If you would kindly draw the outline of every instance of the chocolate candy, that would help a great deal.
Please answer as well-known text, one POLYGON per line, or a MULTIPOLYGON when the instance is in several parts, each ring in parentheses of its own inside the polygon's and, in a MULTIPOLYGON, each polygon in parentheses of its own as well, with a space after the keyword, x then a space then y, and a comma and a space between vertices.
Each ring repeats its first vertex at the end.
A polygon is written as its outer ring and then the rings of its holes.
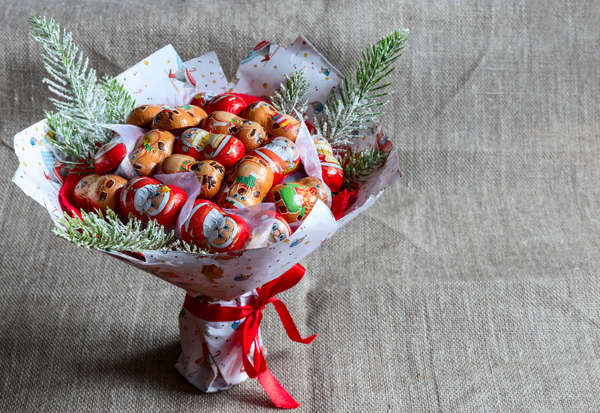
POLYGON ((297 170, 300 164, 300 160, 299 151, 294 142, 289 139, 282 137, 277 137, 266 145, 257 149, 248 155, 259 157, 266 161, 273 171, 274 175, 274 185, 281 183, 284 179, 284 178, 297 170))
POLYGON ((266 230, 264 224, 272 222, 269 229, 269 236, 267 240, 267 246, 277 242, 281 242, 290 237, 292 233, 292 230, 289 225, 281 215, 272 211, 266 210, 261 213, 256 215, 252 221, 254 229, 252 233, 253 238, 260 236, 262 232, 266 230))
POLYGON ((243 119, 231 113, 222 111, 218 111, 210 114, 203 120, 200 127, 208 132, 229 135, 236 135, 240 128, 239 124, 243 121, 243 119))
POLYGON ((248 224, 241 218, 234 215, 228 215, 219 207, 210 201, 202 200, 196 200, 190 213, 181 228, 181 234, 184 241, 192 243, 201 248, 208 249, 212 252, 224 252, 242 249, 250 234, 248 224))
POLYGON ((231 113, 238 116, 241 114, 246 107, 246 103, 242 98, 232 94, 228 93, 224 93, 215 97, 207 102, 203 106, 204 110, 209 114, 218 111, 222 111, 231 113))
POLYGON ((179 212, 187 200, 187 196, 184 190, 174 185, 164 185, 152 178, 146 177, 138 177, 129 181, 121 191, 120 198, 120 205, 122 210, 125 215, 131 213, 139 219, 145 222, 152 220, 156 220, 158 224, 162 225, 166 228, 173 227, 176 223, 179 212))
POLYGON ((339 192, 344 181, 344 176, 343 169, 335 156, 334 156, 332 148, 328 141, 322 137, 317 135, 313 135, 315 145, 321 165, 322 171, 322 175, 324 183, 327 184, 332 192, 339 192))
POLYGON ((191 171, 192 166, 197 162, 196 159, 187 155, 175 154, 169 156, 161 162, 157 168, 156 173, 159 174, 171 174, 178 173, 187 172, 191 171))
POLYGON ((180 135, 185 130, 189 128, 194 127, 198 124, 193 114, 181 108, 177 108, 175 109, 164 109, 157 114, 152 121, 151 128, 156 129, 168 130, 175 135, 180 135))
POLYGON ((98 150, 94 158, 94 168, 97 174, 105 174, 112 170, 116 169, 127 155, 127 149, 124 143, 119 141, 114 140, 120 135, 115 135, 111 141, 98 150))
POLYGON ((205 110, 197 106, 193 105, 185 105, 178 108, 184 110, 194 118, 195 125, 198 125, 203 119, 207 117, 207 114, 205 110))
POLYGON ((262 145, 268 138, 265 128, 258 123, 253 121, 246 120, 242 120, 242 122, 238 124, 239 128, 236 136, 243 144, 247 152, 253 151, 262 145))
POLYGON ((244 156, 245 150, 243 145, 240 140, 230 135, 216 134, 210 133, 205 130, 197 128, 192 128, 185 131, 177 144, 176 153, 188 155, 193 157, 199 160, 212 159, 220 163, 226 168, 230 168, 240 159, 244 156))
POLYGON ((294 183, 286 183, 274 186, 269 192, 267 198, 267 202, 274 202, 277 212, 281 214, 285 220, 289 223, 297 222, 305 219, 312 210, 316 202, 320 199, 327 202, 327 195, 322 188, 322 184, 318 179, 309 177, 300 180, 294 183))
POLYGON ((126 123, 129 124, 147 129, 149 129, 152 122, 155 116, 166 107, 162 105, 143 105, 136 108, 128 115, 126 119, 126 123))
POLYGON ((273 136, 284 137, 291 140, 294 143, 299 132, 300 126, 300 122, 291 116, 286 114, 280 113, 272 117, 270 121, 265 127, 268 133, 273 136))
POLYGON ((270 135, 285 137, 295 142, 301 124, 294 118, 286 114, 279 113, 276 108, 267 102, 263 101, 259 101, 253 103, 247 107, 244 116, 244 118, 258 123, 263 126, 270 135))
POLYGON ((246 110, 243 117, 248 120, 256 122, 265 127, 272 122, 272 118, 279 113, 276 108, 269 103, 265 101, 258 101, 249 105, 246 110))
POLYGON ((225 169, 223 165, 213 160, 207 160, 203 161, 197 161, 192 165, 191 170, 195 172, 201 185, 201 189, 198 198, 207 199, 211 199, 217 195, 220 190, 225 177, 225 169))
POLYGON ((153 176, 159 164, 169 156, 173 152, 175 141, 175 136, 169 132, 160 130, 152 130, 142 136, 129 156, 130 163, 137 172, 144 176, 153 176))
POLYGON ((108 209, 115 210, 119 204, 119 196, 121 189, 125 186, 127 182, 124 178, 114 175, 105 175, 103 176, 92 174, 81 179, 77 185, 74 192, 74 201, 77 206, 87 212, 91 212, 97 209, 105 213, 108 209))
POLYGON ((260 203, 265 197, 273 184, 273 171, 266 161, 257 156, 244 156, 234 167, 230 172, 224 185, 218 196, 217 201, 218 205, 228 208, 242 208, 260 203))

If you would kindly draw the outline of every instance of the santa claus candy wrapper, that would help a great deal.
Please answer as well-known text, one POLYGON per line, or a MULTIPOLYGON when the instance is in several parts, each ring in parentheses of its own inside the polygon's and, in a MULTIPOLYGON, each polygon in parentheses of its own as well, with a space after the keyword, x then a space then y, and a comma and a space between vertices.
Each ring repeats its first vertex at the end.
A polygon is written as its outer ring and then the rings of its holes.
POLYGON ((195 128, 184 131, 177 144, 176 153, 189 155, 199 160, 212 159, 218 162, 228 169, 232 167, 236 162, 244 156, 245 150, 243 145, 240 140, 229 135, 210 133, 203 129, 195 128))
POLYGON ((94 166, 96 173, 102 175, 118 168, 127 155, 127 149, 125 144, 123 143, 118 134, 116 134, 110 142, 100 148, 97 152, 94 158, 94 166))
POLYGON ((180 230, 184 240, 197 246, 204 249, 208 249, 213 252, 224 252, 234 250, 238 250, 242 248, 250 235, 248 224, 241 218, 234 215, 227 215, 221 208, 209 201, 205 200, 196 200, 191 212, 180 230))
POLYGON ((203 104, 202 106, 206 113, 210 114, 217 111, 222 111, 231 113, 235 115, 240 116, 243 111, 246 107, 245 101, 241 97, 228 93, 227 93, 216 96, 209 101, 203 104))
POLYGON ((130 213, 143 221, 147 222, 152 219, 166 228, 174 227, 180 211, 187 200, 187 195, 181 188, 169 185, 164 185, 155 179, 147 177, 140 177, 129 181, 121 191, 120 204, 122 210, 126 216, 130 213))

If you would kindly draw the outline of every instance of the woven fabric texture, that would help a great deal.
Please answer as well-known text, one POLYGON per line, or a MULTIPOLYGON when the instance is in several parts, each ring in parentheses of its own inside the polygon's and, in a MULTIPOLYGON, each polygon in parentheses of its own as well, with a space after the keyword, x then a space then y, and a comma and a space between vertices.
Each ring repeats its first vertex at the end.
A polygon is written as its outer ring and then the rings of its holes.
POLYGON ((184 296, 183 291, 96 251, 76 247, 51 234, 52 225, 46 211, 10 182, 17 163, 11 136, 43 117, 43 109, 50 109, 39 46, 28 35, 27 17, 32 13, 53 17, 70 30, 97 72, 116 75, 170 42, 185 60, 215 50, 228 77, 251 48, 264 39, 288 46, 301 32, 340 70, 347 72, 368 44, 396 28, 411 28, 410 45, 392 77, 395 90, 382 121, 397 147, 403 178, 374 205, 301 263, 308 269, 306 278, 292 290, 281 294, 303 335, 320 333, 313 345, 305 346, 289 341, 272 307, 266 310, 263 328, 270 370, 308 412, 597 412, 600 408, 600 161, 600 65, 599 42, 600 12, 597 2, 576 0, 536 1, 318 1, 314 2, 236 1, 60 1, 4 0, 0 20, 0 95, 3 99, 0 117, 0 378, 0 412, 265 412, 273 409, 256 379, 217 394, 203 394, 181 378, 173 367, 180 352, 177 318, 184 296))

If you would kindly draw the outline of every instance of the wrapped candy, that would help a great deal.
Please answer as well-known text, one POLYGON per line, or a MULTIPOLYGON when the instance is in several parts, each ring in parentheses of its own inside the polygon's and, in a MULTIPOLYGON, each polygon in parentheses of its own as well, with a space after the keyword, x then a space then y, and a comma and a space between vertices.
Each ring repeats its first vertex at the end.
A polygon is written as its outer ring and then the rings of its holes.
POLYGON ((169 156, 162 161, 157 168, 156 171, 157 174, 171 174, 176 173, 187 172, 191 171, 192 166, 197 162, 196 159, 187 155, 175 154, 169 156))
POLYGON ((198 198, 205 199, 212 199, 217 195, 221 188, 225 175, 225 168, 219 162, 212 160, 195 162, 192 166, 190 170, 196 174, 201 185, 200 193, 199 193, 198 198))
POLYGON ((209 133, 205 130, 197 128, 191 128, 184 132, 177 144, 176 153, 188 155, 193 157, 199 160, 212 159, 220 163, 226 168, 230 168, 240 159, 244 156, 245 152, 244 146, 241 141, 234 137, 229 135, 209 133))
POLYGON ((288 223, 294 223, 305 219, 312 210, 317 200, 321 200, 327 205, 327 193, 324 191, 322 183, 316 178, 308 177, 300 180, 294 183, 290 182, 274 186, 270 191, 267 197, 267 201, 275 203, 276 209, 288 223))
POLYGON ((128 157, 132 166, 140 175, 146 176, 150 176, 154 174, 158 165, 170 155, 172 154, 175 143, 175 136, 169 132, 161 130, 151 130, 140 138, 134 149, 128 157))
POLYGON ((127 183, 126 179, 116 175, 105 175, 103 176, 92 174, 81 179, 75 188, 74 193, 74 201, 77 206, 87 212, 91 212, 97 209, 105 213, 107 209, 115 210, 119 204, 119 199, 120 191, 127 183))
POLYGON ((127 149, 125 144, 119 140, 119 136, 117 133, 110 142, 100 148, 97 152, 94 158, 94 168, 97 174, 103 175, 119 167, 122 161, 127 155, 127 149))
POLYGON ((300 122, 290 115, 278 113, 278 114, 272 117, 270 121, 265 127, 268 133, 273 136, 278 136, 287 138, 295 142, 297 136, 299 132, 300 126, 300 122))
POLYGON ((264 101, 257 101, 248 106, 244 114, 244 118, 258 123, 263 126, 270 135, 285 137, 295 142, 295 141, 300 129, 300 122, 291 116, 284 114, 278 112, 276 108, 269 103, 264 101))
POLYGON ((184 110, 194 118, 194 121, 196 125, 200 124, 200 123, 203 119, 207 117, 207 112, 203 109, 197 106, 193 105, 185 105, 178 108, 184 110))
POLYGON ((327 184, 332 192, 339 192, 344 181, 344 176, 343 169, 336 157, 334 156, 332 147, 326 139, 317 135, 313 135, 315 145, 319 158, 321 164, 323 181, 327 184))
POLYGON ((204 110, 209 114, 218 111, 222 111, 231 113, 235 115, 239 116, 247 106, 245 101, 240 97, 229 93, 225 93, 220 95, 216 96, 207 102, 202 105, 204 110))
POLYGON ((247 152, 253 151, 259 147, 265 142, 267 141, 268 136, 266 130, 263 126, 256 122, 248 120, 243 120, 239 125, 239 130, 235 136, 242 142, 247 152))
POLYGON ((178 187, 173 185, 164 185, 152 178, 146 177, 138 177, 129 181, 121 191, 120 198, 120 205, 122 210, 125 215, 132 213, 142 221, 147 222, 151 220, 155 220, 166 228, 173 227, 176 223, 179 212, 188 199, 185 191, 178 187))
POLYGON ((256 215, 252 223, 253 230, 252 233, 252 238, 261 236, 265 229, 264 226, 272 222, 267 242, 267 246, 277 242, 281 242, 290 237, 292 233, 292 230, 284 218, 279 214, 272 211, 266 210, 261 213, 256 215))
POLYGON ((197 126, 199 122, 196 121, 196 117, 192 113, 180 108, 174 109, 164 109, 157 114, 152 121, 151 126, 152 129, 160 129, 169 131, 175 135, 179 135, 186 129, 197 126))
POLYGON ((155 116, 166 107, 162 105, 142 105, 132 110, 126 119, 126 123, 143 128, 149 129, 152 122, 155 116))
POLYGON ((228 215, 219 207, 210 201, 204 200, 196 200, 190 213, 181 228, 182 238, 187 242, 192 243, 201 248, 209 249, 212 252, 223 252, 237 250, 241 249, 246 242, 250 234, 248 224, 240 217, 233 215, 228 215))
POLYGON ((297 170, 300 164, 300 157, 298 148, 292 140, 282 137, 277 137, 266 145, 257 149, 248 155, 257 156, 265 160, 273 171, 274 175, 274 185, 281 183, 285 177, 291 174, 297 170))
POLYGON ((201 128, 209 132, 230 135, 236 135, 239 130, 239 124, 244 120, 230 112, 218 111, 210 114, 201 122, 201 128))
POLYGON ((227 180, 218 196, 217 201, 218 205, 227 208, 241 208, 261 203, 266 196, 273 184, 273 171, 266 161, 257 156, 244 156, 229 173, 227 180))

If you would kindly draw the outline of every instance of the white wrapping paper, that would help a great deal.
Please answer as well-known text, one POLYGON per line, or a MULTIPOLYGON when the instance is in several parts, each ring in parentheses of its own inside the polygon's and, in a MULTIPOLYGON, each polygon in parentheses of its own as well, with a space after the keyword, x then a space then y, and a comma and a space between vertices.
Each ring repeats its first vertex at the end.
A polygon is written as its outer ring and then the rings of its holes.
MULTIPOLYGON (((319 201, 289 239, 269 246, 226 253, 202 255, 179 252, 143 251, 143 261, 115 251, 108 253, 183 289, 193 297, 202 296, 231 303, 250 299, 255 289, 280 276, 330 238, 344 225, 374 203, 384 190, 401 176, 398 169, 396 152, 393 148, 387 163, 372 175, 359 191, 357 199, 341 219, 337 222, 326 204, 319 201)), ((331 88, 337 86, 343 76, 301 35, 288 50, 271 44, 253 51, 240 65, 231 82, 227 83, 214 51, 184 63, 170 44, 140 62, 117 77, 134 97, 137 105, 149 103, 178 106, 187 104, 197 92, 221 93, 227 91, 270 97, 286 76, 304 67, 310 84, 308 117, 320 116, 325 99, 331 88)), ((183 352, 176 367, 192 384, 204 391, 224 390, 246 378, 245 373, 237 370, 242 358, 235 350, 238 343, 235 326, 206 322, 184 313, 180 318, 183 352), (232 340, 213 340, 216 336, 232 340)), ((14 147, 20 163, 12 179, 24 192, 46 208, 53 220, 63 216, 58 200, 60 182, 53 152, 45 145, 46 124, 42 120, 14 136, 14 147)), ((306 173, 320 178, 321 171, 313 141, 304 125, 297 140, 306 173)), ((379 125, 374 125, 370 130, 356 131, 358 138, 354 145, 358 150, 377 145, 386 145, 387 137, 379 125)), ((119 132, 129 151, 145 130, 126 125, 101 125, 119 132)), ((196 189, 190 177, 163 176, 155 177, 164 181, 187 179, 188 196, 193 200, 196 189)), ((129 165, 121 164, 118 172, 129 178, 136 174, 129 165)), ((272 208, 267 204, 258 208, 272 208)))

